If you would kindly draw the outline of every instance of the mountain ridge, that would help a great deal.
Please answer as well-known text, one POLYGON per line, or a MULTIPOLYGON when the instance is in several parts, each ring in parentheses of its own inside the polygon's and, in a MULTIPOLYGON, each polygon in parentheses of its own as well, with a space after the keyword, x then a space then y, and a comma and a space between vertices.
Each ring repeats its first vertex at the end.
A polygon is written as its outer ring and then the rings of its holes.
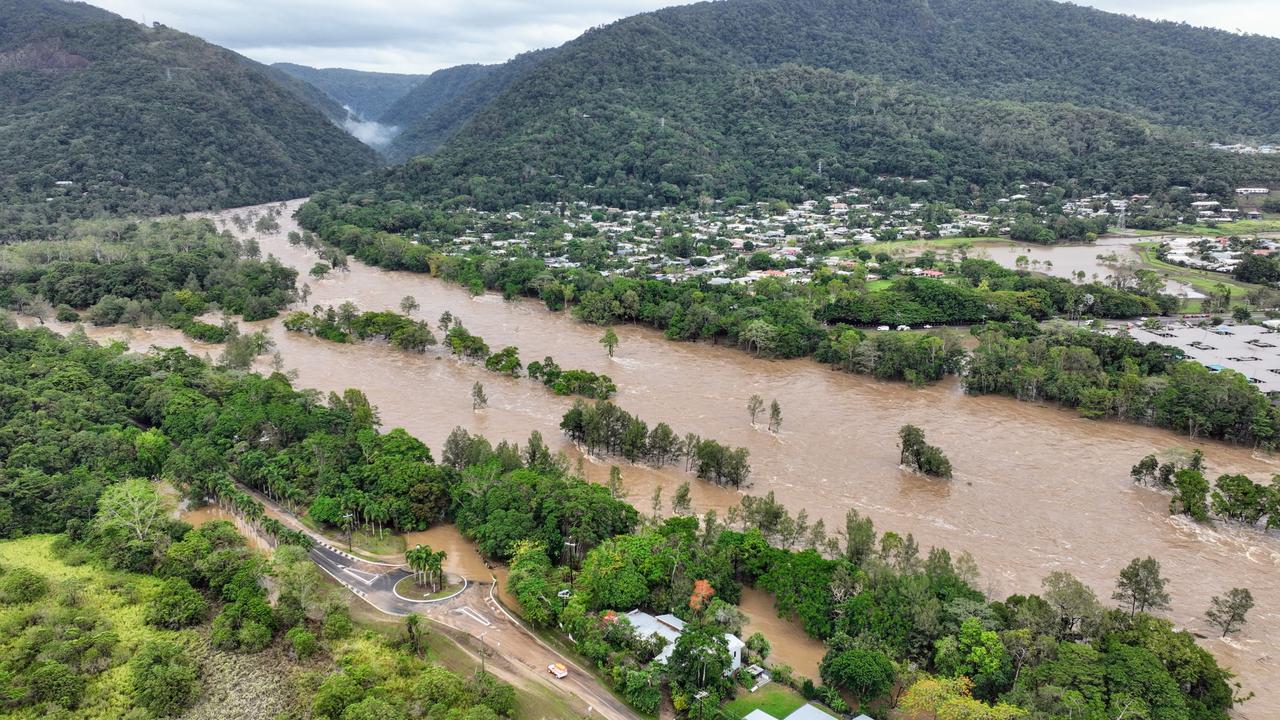
POLYGON ((726 0, 646 12, 593 30, 540 56, 490 100, 455 124, 434 156, 392 175, 387 182, 407 192, 493 204, 574 198, 628 205, 689 201, 701 196, 800 197, 886 173, 933 179, 937 185, 982 183, 1010 165, 1008 153, 996 153, 982 166, 983 142, 955 143, 966 134, 1016 146, 1040 141, 1064 150, 1053 163, 1035 169, 1045 181, 1142 188, 1172 184, 1219 188, 1248 179, 1270 179, 1278 174, 1272 161, 1249 162, 1201 147, 1211 139, 1280 137, 1280 90, 1265 79, 1280 71, 1280 40, 1148 21, 1046 0, 852 0, 726 0), (845 106, 827 104, 821 118, 800 106, 824 101, 820 94, 765 94, 772 104, 750 127, 727 115, 721 102, 748 109, 733 95, 763 78, 784 83, 785 69, 817 70, 840 76, 845 106), (1076 118, 1047 135, 1037 126, 1021 137, 992 111, 984 115, 985 128, 962 125, 964 106, 1003 104, 1076 118), (882 120, 867 103, 894 106, 897 138, 863 137, 861 144, 846 142, 851 122, 857 129, 882 120), (893 103, 901 95, 915 95, 934 118, 931 128, 913 107, 893 103), (787 119, 792 105, 813 122, 812 132, 796 132, 787 119), (1252 58, 1258 72, 1239 79, 1232 66, 1252 58), (1106 129, 1101 135, 1077 138, 1094 124, 1106 129), (1146 170, 1127 166, 1136 156, 1148 160, 1146 170))
POLYGON ((65 219, 120 213, 150 215, 256 203, 300 196, 376 165, 375 155, 314 108, 304 87, 283 83, 277 72, 233 52, 160 25, 144 26, 87 5, 50 0, 0 0, 0 123, 8 130, 0 140, 0 220, 8 238, 38 235, 65 219))

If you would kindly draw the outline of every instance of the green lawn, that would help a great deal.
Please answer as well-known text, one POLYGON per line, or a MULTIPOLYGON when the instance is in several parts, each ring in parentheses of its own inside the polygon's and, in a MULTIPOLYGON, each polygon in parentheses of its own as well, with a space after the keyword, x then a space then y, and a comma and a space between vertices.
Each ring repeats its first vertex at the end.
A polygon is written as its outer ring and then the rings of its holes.
POLYGON ((953 237, 935 239, 917 240, 913 239, 888 242, 877 242, 843 248, 832 254, 841 257, 850 257, 855 256, 859 250, 866 250, 872 253, 884 252, 891 254, 899 250, 904 250, 909 252, 920 253, 930 250, 947 250, 982 242, 1009 242, 1007 238, 993 237, 953 237))
POLYGON ((1240 220, 1235 222, 1219 224, 1215 227, 1196 224, 1180 225, 1170 229, 1174 232, 1227 237, 1233 235, 1248 235, 1272 232, 1280 232, 1280 218, 1271 217, 1259 220, 1240 220))
POLYGON ((429 586, 418 587, 413 576, 409 576, 400 580, 395 587, 395 591, 404 597, 414 600, 437 600, 452 595, 462 588, 462 582, 450 584, 435 592, 431 592, 429 586))
MULTIPOLYGON (((403 554, 406 548, 403 537, 391 531, 385 531, 382 537, 356 529, 352 535, 352 554, 372 560, 377 560, 383 557, 403 554)), ((305 514, 300 517, 300 521, 308 528, 328 538, 335 547, 346 548, 346 536, 340 531, 321 525, 305 514)))
POLYGON ((772 682, 753 693, 740 687, 737 697, 725 705, 724 709, 728 716, 734 718, 741 718, 753 710, 760 709, 776 718, 784 718, 807 703, 799 693, 780 683, 772 682))
POLYGON ((1233 289, 1233 297, 1243 300, 1245 294, 1260 288, 1260 286, 1235 280, 1228 275, 1220 273, 1183 267, 1165 262, 1156 257, 1154 243, 1140 243, 1135 246, 1143 262, 1150 268, 1173 279, 1190 285, 1200 292, 1208 294, 1216 292, 1216 286, 1221 284, 1233 289))

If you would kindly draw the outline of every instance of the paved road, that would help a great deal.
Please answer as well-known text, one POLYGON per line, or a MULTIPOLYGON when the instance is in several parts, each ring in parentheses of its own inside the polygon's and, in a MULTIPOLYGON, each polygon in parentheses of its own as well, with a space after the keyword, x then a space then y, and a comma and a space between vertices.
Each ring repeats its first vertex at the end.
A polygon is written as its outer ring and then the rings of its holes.
POLYGON ((394 592, 395 584, 412 574, 400 566, 357 558, 330 544, 327 539, 309 530, 278 505, 271 503, 268 508, 272 515, 307 533, 317 542, 309 556, 322 570, 372 607, 386 615, 402 617, 415 613, 432 621, 477 638, 496 654, 508 661, 526 678, 577 698, 585 707, 584 717, 603 717, 609 720, 640 720, 640 716, 601 685, 595 676, 547 644, 502 607, 494 595, 495 579, 466 578, 466 586, 456 595, 436 601, 422 602, 403 599, 394 592), (554 679, 546 669, 553 662, 569 668, 569 677, 554 679))

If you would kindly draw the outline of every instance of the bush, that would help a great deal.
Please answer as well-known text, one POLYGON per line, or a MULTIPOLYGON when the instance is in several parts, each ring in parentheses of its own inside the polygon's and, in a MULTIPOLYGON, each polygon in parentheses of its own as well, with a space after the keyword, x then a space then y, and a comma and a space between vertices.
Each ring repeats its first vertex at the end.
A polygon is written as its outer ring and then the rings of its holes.
POLYGON ((54 661, 48 661, 37 666, 29 672, 28 685, 32 704, 52 703, 67 708, 74 708, 80 703, 85 687, 85 679, 64 664, 54 661))
POLYGON ((488 673, 474 675, 469 682, 469 689, 476 704, 487 706, 497 714, 504 717, 509 717, 514 713, 516 706, 516 697, 513 687, 488 673))
POLYGON ((291 650, 295 658, 299 660, 305 660, 315 655, 319 648, 318 642, 314 634, 299 625, 288 631, 285 636, 290 645, 291 650))
POLYGON ((403 720, 404 715, 386 701, 375 697, 367 697, 347 707, 341 716, 341 720, 403 720))
POLYGON ((339 640, 348 637, 353 630, 353 626, 348 609, 344 605, 330 610, 325 614, 322 623, 322 634, 324 638, 331 640, 339 640))
POLYGON ((26 568, 19 567, 9 570, 0 577, 0 602, 15 604, 30 603, 46 595, 49 589, 48 583, 44 577, 26 568))
POLYGON ((254 653, 264 650, 272 642, 273 634, 270 628, 253 620, 249 620, 242 623, 237 633, 240 649, 245 652, 254 653))
POLYGON ((364 691, 354 679, 344 673, 338 673, 325 678, 315 693, 312 702, 312 716, 319 718, 341 718, 343 712, 347 707, 356 704, 364 695, 364 691))
POLYGON ((65 304, 61 304, 56 309, 56 319, 61 322, 78 322, 80 319, 80 315, 76 310, 65 304))
POLYGON ((166 580, 151 599, 146 610, 145 620, 150 625, 174 630, 197 624, 201 621, 207 610, 207 603, 202 595, 192 587, 186 579, 175 577, 166 580))
POLYGON ((155 716, 167 717, 176 715, 193 704, 199 694, 199 668, 181 647, 171 642, 152 640, 143 645, 130 662, 130 688, 136 702, 155 716))

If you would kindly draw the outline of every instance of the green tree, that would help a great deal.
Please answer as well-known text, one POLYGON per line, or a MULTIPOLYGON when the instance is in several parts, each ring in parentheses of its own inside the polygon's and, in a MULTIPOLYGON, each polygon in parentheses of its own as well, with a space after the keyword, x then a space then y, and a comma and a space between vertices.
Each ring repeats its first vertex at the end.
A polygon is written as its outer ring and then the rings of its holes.
POLYGON ((1198 522, 1206 522, 1209 517, 1209 510, 1208 499, 1210 487, 1202 472, 1188 468, 1184 468, 1174 473, 1174 482, 1175 494, 1171 502, 1171 511, 1184 513, 1188 515, 1198 522))
POLYGON ((619 343, 619 339, 612 327, 607 327, 599 342, 606 348, 609 357, 613 357, 616 349, 619 343))
POLYGON ((987 692, 992 692, 1003 684, 1005 671, 1010 662, 1006 649, 996 631, 984 629, 980 620, 975 617, 969 617, 962 622, 958 633, 941 638, 935 644, 935 665, 942 674, 954 677, 962 676, 972 678, 977 686, 987 692))
POLYGON ((756 394, 752 394, 747 403, 747 408, 751 423, 754 427, 758 418, 763 409, 764 405, 762 398, 756 394))
POLYGON ((1042 584, 1044 590, 1043 599, 1056 614, 1057 619, 1056 636, 1060 639, 1070 639, 1089 636, 1101 612, 1101 608, 1093 591, 1068 572, 1055 570, 1043 579, 1042 584))
POLYGON ((139 542, 150 542, 159 534, 171 511, 172 503, 155 491, 154 487, 147 480, 135 478, 112 485, 103 494, 99 502, 95 523, 100 532, 107 533, 119 532, 139 542))
POLYGON ((779 402, 775 399, 771 401, 770 406, 769 431, 773 433, 779 432, 782 424, 782 413, 779 402))
POLYGON ((691 500, 690 483, 687 481, 677 487, 676 491, 671 501, 672 513, 678 516, 688 515, 691 511, 691 500))
POLYGON ((1164 590, 1168 580, 1160 576, 1160 565, 1152 556, 1144 559, 1135 558, 1121 571, 1117 583, 1117 588, 1111 597, 1128 605, 1131 617, 1140 612, 1145 612, 1150 609, 1169 609, 1169 594, 1164 590))
POLYGON ((746 648, 758 662, 762 663, 767 659, 771 652, 772 648, 771 644, 765 636, 759 632, 755 632, 745 640, 746 648))
POLYGON ((406 295, 401 300, 399 304, 399 309, 406 315, 411 316, 421 308, 416 298, 410 295, 406 295))
POLYGON ((488 399, 483 385, 478 380, 472 385, 471 395, 473 411, 484 409, 488 403, 488 399))
POLYGON ((1254 607, 1254 600, 1250 591, 1245 588, 1232 588, 1225 597, 1213 596, 1209 608, 1206 612, 1206 618, 1214 627, 1222 629, 1222 638, 1236 630, 1245 623, 1247 612, 1254 607))
POLYGON ((895 679, 895 671, 892 661, 882 652, 857 648, 852 648, 841 651, 831 650, 825 655, 820 665, 820 674, 824 683, 847 690, 864 702, 879 698, 891 688, 895 679))

